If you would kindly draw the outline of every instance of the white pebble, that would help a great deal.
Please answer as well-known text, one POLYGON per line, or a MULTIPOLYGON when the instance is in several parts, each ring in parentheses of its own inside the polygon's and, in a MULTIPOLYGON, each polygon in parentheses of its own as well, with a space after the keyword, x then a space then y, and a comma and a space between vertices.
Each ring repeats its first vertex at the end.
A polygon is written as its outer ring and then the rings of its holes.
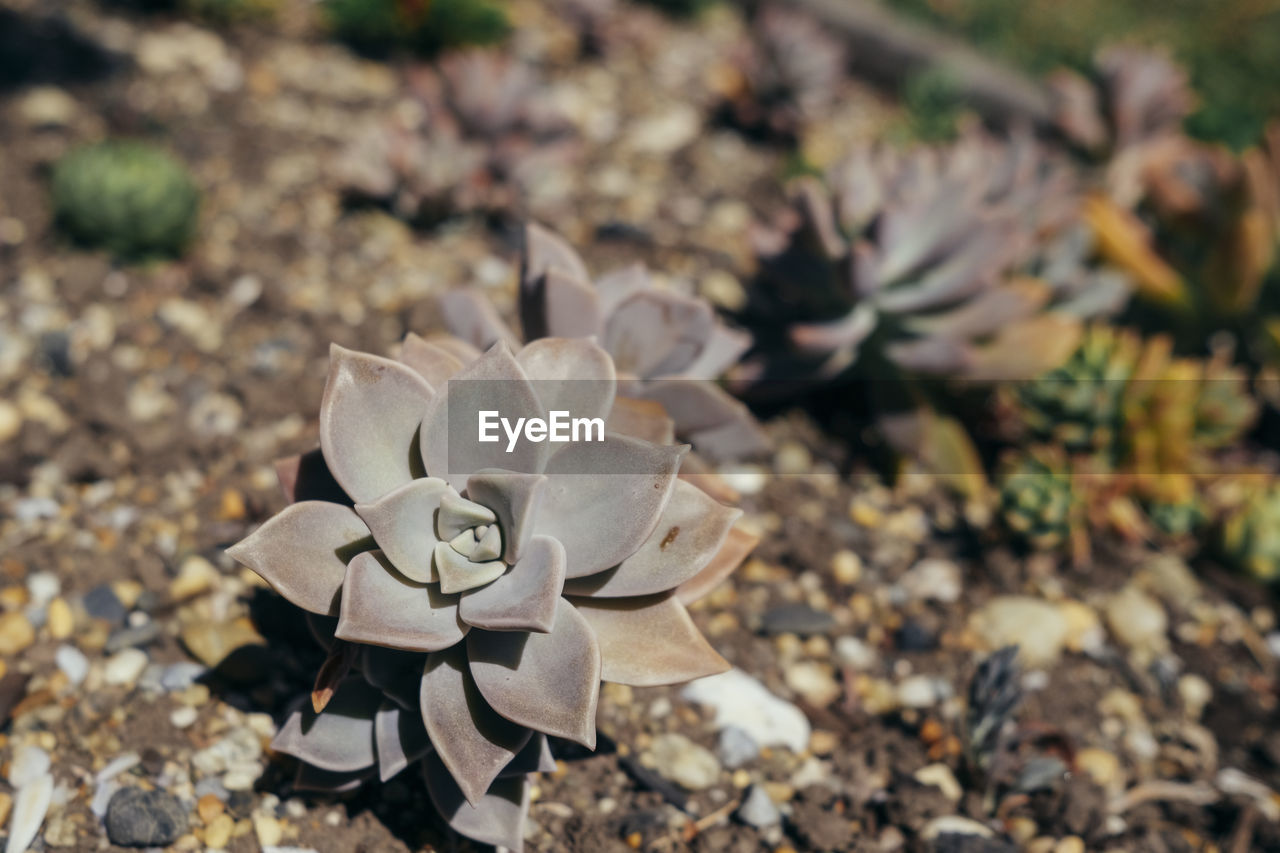
POLYGON ((173 726, 180 729, 184 729, 194 724, 198 717, 198 712, 196 708, 191 706, 183 706, 174 710, 170 716, 170 721, 173 726))
POLYGON ((59 595, 61 588, 60 582, 57 576, 49 572, 35 572, 27 578, 27 587, 30 597, 30 603, 37 607, 43 608, 59 595))
POLYGON ((696 680, 685 687, 681 694, 684 699, 715 708, 715 728, 719 730, 731 725, 743 729, 760 747, 783 745, 798 754, 807 748, 811 732, 809 720, 798 707, 774 695, 761 682, 739 669, 733 669, 723 673, 696 680))
POLYGON ((51 765, 50 756, 41 748, 32 744, 22 746, 16 751, 11 762, 7 779, 14 788, 20 788, 49 772, 51 765))
POLYGON ((65 674, 72 685, 78 685, 83 682, 89 671, 89 662, 86 656, 74 646, 64 645, 59 647, 55 655, 55 661, 60 671, 65 674))
POLYGON ((129 752, 115 758, 96 774, 95 780, 100 786, 124 772, 139 764, 141 759, 137 752, 129 752))
POLYGON ((148 663, 147 655, 139 649, 129 648, 121 651, 109 658, 104 669, 104 680, 108 685, 123 686, 133 686, 137 681, 148 663))

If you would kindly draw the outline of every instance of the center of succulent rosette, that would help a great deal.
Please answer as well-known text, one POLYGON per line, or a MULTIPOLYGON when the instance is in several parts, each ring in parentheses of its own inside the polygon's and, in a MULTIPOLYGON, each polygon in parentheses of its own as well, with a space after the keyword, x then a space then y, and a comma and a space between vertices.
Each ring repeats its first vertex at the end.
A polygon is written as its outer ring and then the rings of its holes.
POLYGON ((442 592, 450 594, 461 592, 488 584, 506 572, 506 564, 500 560, 504 545, 501 531, 494 513, 486 507, 455 494, 446 494, 441 500, 435 521, 437 542, 434 552, 434 564, 442 592))

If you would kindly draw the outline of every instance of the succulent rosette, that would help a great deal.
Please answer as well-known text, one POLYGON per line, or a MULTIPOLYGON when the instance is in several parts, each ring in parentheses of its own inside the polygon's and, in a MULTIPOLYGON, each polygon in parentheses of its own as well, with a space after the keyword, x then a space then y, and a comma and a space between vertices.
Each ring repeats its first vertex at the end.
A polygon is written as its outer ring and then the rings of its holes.
POLYGON ((481 841, 519 850, 529 800, 527 773, 549 767, 548 735, 593 747, 600 679, 635 685, 671 684, 722 671, 728 666, 696 629, 684 606, 730 573, 755 541, 734 526, 740 514, 676 477, 687 447, 655 444, 611 432, 560 443, 482 443, 457 425, 475 424, 481 410, 499 410, 504 417, 544 418, 554 409, 610 420, 615 406, 616 374, 610 355, 590 340, 540 339, 515 352, 500 341, 483 354, 457 339, 426 340, 410 334, 396 360, 334 347, 320 414, 320 450, 278 465, 290 505, 229 551, 312 617, 331 650, 309 707, 302 703, 287 718, 272 746, 303 761, 298 785, 339 791, 422 764, 431 799, 454 830, 481 841))
MULTIPOLYGON (((633 398, 659 402, 674 422, 676 435, 704 455, 717 460, 732 460, 763 453, 770 444, 749 409, 716 383, 752 345, 751 335, 721 323, 709 301, 660 286, 642 264, 635 264, 592 278, 584 261, 566 240, 547 229, 532 223, 526 227, 519 296, 520 323, 526 341, 547 337, 587 338, 599 341, 616 365, 620 391, 633 398)), ((518 347, 519 339, 482 295, 472 290, 454 290, 443 299, 444 321, 452 333, 480 348, 501 340, 518 347)))

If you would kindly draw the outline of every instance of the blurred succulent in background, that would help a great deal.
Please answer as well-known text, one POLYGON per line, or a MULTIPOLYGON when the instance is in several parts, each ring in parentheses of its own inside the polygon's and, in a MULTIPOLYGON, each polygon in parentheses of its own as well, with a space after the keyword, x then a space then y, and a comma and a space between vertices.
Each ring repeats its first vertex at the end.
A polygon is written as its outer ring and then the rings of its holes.
POLYGON ((1073 71, 1061 70, 1050 76, 1049 84, 1057 99, 1057 124, 1068 139, 1090 152, 1108 155, 1113 161, 1120 157, 1139 156, 1144 147, 1181 134, 1183 123, 1196 106, 1196 98, 1190 87, 1189 74, 1164 50, 1130 45, 1113 45, 1100 49, 1095 58, 1092 79, 1073 71))
POLYGON ((1030 275, 1038 252, 1073 221, 1078 200, 1071 173, 1024 133, 1000 140, 974 132, 947 146, 920 146, 904 152, 885 148, 860 148, 823 182, 802 178, 789 224, 759 234, 760 265, 747 318, 757 327, 767 374, 795 379, 830 377, 861 361, 874 370, 984 381, 1037 374, 1061 364, 1076 348, 1082 316, 1118 309, 1126 294, 1123 282, 1112 276, 1073 276, 1068 282, 1030 275))
POLYGON ((1280 582, 1280 483, 1268 479, 1251 483, 1250 496, 1223 521, 1220 539, 1221 553, 1233 567, 1249 574, 1259 580, 1270 583, 1280 582))
POLYGON ((510 25, 503 4, 494 0, 322 0, 324 12, 336 35, 359 49, 380 54, 400 49, 431 55, 446 49, 472 45, 486 45, 501 41, 509 33, 510 25))
POLYGON ((1096 323, 1087 329, 1077 351, 1062 365, 1047 372, 1033 381, 1012 386, 1020 426, 1037 441, 1061 446, 1071 453, 1110 453, 1123 428, 1122 401, 1127 384, 1135 369, 1141 345, 1137 335, 1096 323))
POLYGON ((1001 520, 1016 542, 1035 550, 1053 550, 1066 546, 1079 531, 1082 520, 1080 503, 1075 491, 1069 458, 1058 447, 1037 444, 1024 452, 1013 453, 1003 461, 999 477, 999 507, 1001 520))
MULTIPOLYGON (((764 452, 769 444, 749 410, 714 381, 736 364, 751 343, 751 337, 722 323, 708 301, 659 286, 644 266, 636 264, 602 275, 593 281, 581 257, 564 238, 534 223, 526 227, 519 295, 520 324, 526 341, 545 337, 594 338, 608 351, 617 369, 620 392, 632 398, 660 403, 674 421, 676 435, 713 459, 734 459, 764 452)), ((446 324, 453 334, 482 349, 502 340, 512 344, 518 339, 483 296, 472 290, 454 290, 442 300, 446 324)))
MULTIPOLYGON (((1230 350, 1220 349, 1207 359, 1175 358, 1169 335, 1143 340, 1132 331, 1096 326, 1087 331, 1079 351, 1063 366, 1009 392, 1017 438, 1050 445, 1064 454, 1053 468, 1071 481, 1091 524, 1111 526, 1130 536, 1148 536, 1151 528, 1175 536, 1186 535, 1212 521, 1213 511, 1203 493, 1229 472, 1220 467, 1219 452, 1236 445, 1254 425, 1258 412, 1243 369, 1233 364, 1230 350)), ((1005 491, 1008 499, 1037 506, 1030 493, 1005 491)), ((1012 529, 1036 529, 1023 519, 1009 525, 1012 529)), ((1019 462, 1019 466, 1042 465, 1044 460, 1019 462)))
POLYGON ((75 149, 57 162, 52 175, 52 201, 57 224, 76 240, 90 246, 104 248, 123 259, 180 256, 193 236, 198 216, 200 194, 185 166, 165 151, 147 144, 129 141, 108 141, 75 149))
POLYGON ((537 194, 541 185, 553 181, 577 150, 571 125, 552 104, 535 68, 524 62, 492 51, 475 50, 447 55, 434 68, 418 67, 410 71, 407 101, 386 122, 361 130, 337 162, 338 179, 350 196, 387 204, 397 215, 410 220, 434 220, 453 213, 506 210, 537 194))
POLYGON ((796 144, 805 125, 829 111, 845 73, 846 58, 844 44, 823 30, 815 20, 801 12, 776 4, 764 7, 755 17, 748 37, 717 76, 724 119, 748 134, 789 144, 796 144))
POLYGON ((301 759, 300 786, 345 790, 376 773, 385 779, 421 761, 432 801, 455 830, 478 840, 519 850, 529 799, 527 772, 548 768, 547 735, 595 747, 595 709, 601 679, 636 685, 674 684, 728 668, 702 636, 684 608, 735 569, 755 540, 734 527, 739 514, 676 477, 687 446, 660 446, 609 432, 603 442, 525 443, 509 454, 502 445, 469 441, 480 410, 498 410, 506 417, 542 417, 561 405, 581 417, 610 417, 615 405, 615 368, 607 352, 586 339, 541 338, 514 353, 500 342, 483 354, 456 338, 425 340, 410 335, 397 361, 334 347, 320 415, 320 451, 283 462, 278 469, 292 504, 229 551, 291 601, 317 617, 322 638, 333 637, 308 708, 300 705, 287 719, 272 747, 301 759))

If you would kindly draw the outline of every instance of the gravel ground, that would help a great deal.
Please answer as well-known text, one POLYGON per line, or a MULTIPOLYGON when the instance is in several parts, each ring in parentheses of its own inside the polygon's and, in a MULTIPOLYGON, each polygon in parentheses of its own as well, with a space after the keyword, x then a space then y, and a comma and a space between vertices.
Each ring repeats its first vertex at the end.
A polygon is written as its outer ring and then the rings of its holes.
MULTIPOLYGON (((288 700, 309 687, 320 659, 296 613, 222 551, 283 505, 270 460, 313 448, 329 341, 376 352, 437 322, 432 298, 448 287, 479 286, 510 312, 520 217, 537 217, 571 237, 597 269, 641 259, 731 310, 741 304, 748 224, 776 204, 785 156, 709 121, 716 64, 743 26, 727 8, 688 24, 629 9, 606 59, 584 55, 553 9, 518 0, 516 52, 537 63, 583 140, 569 181, 550 182, 516 209, 413 230, 381 210, 346 206, 330 168, 354 129, 394 111, 407 69, 359 58, 317 34, 306 3, 288 7, 275 24, 223 31, 66 0, 0 0, 0 44, 20 61, 0 64, 0 725, 0 825, 42 849, 103 850, 126 844, 174 849, 470 850, 436 822, 412 773, 342 801, 294 794, 290 761, 266 750, 288 700), (49 223, 47 167, 70 146, 108 134, 142 136, 166 143, 190 165, 205 195, 199 239, 185 262, 127 266, 66 244, 49 223)), ((889 490, 799 413, 771 419, 775 457, 727 473, 763 543, 736 576, 696 608, 695 619, 737 670, 709 687, 602 690, 597 755, 555 743, 559 769, 537 781, 527 845, 530 850, 1199 851, 1280 850, 1280 750, 1275 681, 1280 645, 1273 600, 1263 590, 1175 555, 1101 542, 1086 570, 1014 554, 970 523, 965 507, 920 479, 889 490), (966 753, 965 698, 978 660, 1007 643, 1021 644, 1023 702, 1007 754, 980 774, 966 753)), ((839 108, 806 141, 817 160, 839 140, 874 134, 895 116, 883 97, 850 81, 839 108)))

